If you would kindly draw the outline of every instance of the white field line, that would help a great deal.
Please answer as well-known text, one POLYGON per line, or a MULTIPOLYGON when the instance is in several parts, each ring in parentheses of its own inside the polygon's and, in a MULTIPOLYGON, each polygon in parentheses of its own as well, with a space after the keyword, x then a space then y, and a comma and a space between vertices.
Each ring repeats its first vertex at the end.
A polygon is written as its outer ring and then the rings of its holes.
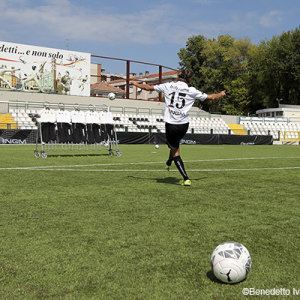
MULTIPOLYGON (((31 167, 27 168, 7 168, 10 170, 18 170, 39 171, 63 171, 84 172, 167 172, 178 172, 178 170, 176 169, 168 171, 161 169, 153 169, 155 170, 147 169, 114 169, 116 170, 110 169, 81 169, 59 168, 52 169, 44 168, 38 168, 40 169, 34 168, 29 168, 31 167)), ((300 165, 299 167, 289 167, 267 168, 263 168, 233 169, 188 169, 188 172, 222 172, 243 171, 254 171, 275 170, 291 170, 300 169, 300 165)))
MULTIPOLYGON (((84 167, 105 166, 113 166, 134 165, 140 165, 161 164, 165 164, 165 161, 161 161, 159 162, 140 162, 118 163, 110 163, 100 164, 70 165, 66 165, 38 166, 26 167, 4 168, 0 168, 0 170, 12 170, 17 169, 15 170, 38 169, 65 168, 84 167)), ((263 157, 241 158, 232 158, 214 159, 198 160, 194 160, 184 161, 184 163, 201 162, 208 162, 229 161, 250 160, 257 160, 278 159, 300 159, 300 155, 299 157, 263 157)))
MULTIPOLYGON (((0 151, 9 151, 7 150, 12 151, 32 151, 33 153, 33 150, 31 149, 0 149, 0 151)), ((1 146, 2 148, 2 145, 1 146)))
MULTIPOLYGON (((150 170, 152 169, 78 169, 78 167, 110 166, 138 165, 163 164, 166 162, 133 162, 131 163, 117 163, 99 164, 77 165, 51 166, 26 167, 4 168, 0 168, 0 170, 17 170, 56 171, 61 171, 94 172, 141 172, 167 172, 163 169, 150 170)), ((218 172, 241 171, 248 171, 271 170, 289 170, 300 169, 300 167, 277 167, 273 168, 252 168, 230 169, 188 169, 189 172, 218 172)), ((227 161, 252 160, 280 159, 300 159, 300 157, 261 157, 255 158, 232 158, 218 159, 198 160, 184 161, 187 162, 204 162, 227 161)), ((177 171, 177 168, 169 171, 177 171)))

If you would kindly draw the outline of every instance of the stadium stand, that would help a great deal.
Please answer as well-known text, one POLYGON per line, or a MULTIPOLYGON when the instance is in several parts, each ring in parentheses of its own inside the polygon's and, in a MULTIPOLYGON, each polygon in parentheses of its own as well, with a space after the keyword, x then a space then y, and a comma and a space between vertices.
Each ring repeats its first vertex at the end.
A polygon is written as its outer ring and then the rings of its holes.
POLYGON ((18 129, 18 128, 17 124, 15 120, 11 114, 0 114, 0 129, 18 129))
POLYGON ((16 124, 19 129, 37 129, 37 127, 35 123, 30 116, 30 114, 35 113, 37 113, 37 110, 33 110, 17 109, 10 109, 9 112, 12 117, 15 121, 16 124))
MULTIPOLYGON (((165 132, 165 126, 162 114, 145 114, 123 113, 113 113, 114 124, 117 131, 140 132, 165 132)), ((220 116, 216 117, 190 117, 190 122, 189 133, 204 133, 227 134, 230 129, 224 120, 220 116)), ((35 114, 39 114, 42 108, 36 109, 13 108, 8 110, 11 116, 16 122, 15 122, 19 129, 38 129, 33 117, 35 114)), ((82 107, 83 110, 88 110, 90 106, 82 107)))
MULTIPOLYGON (((286 118, 272 118, 250 117, 241 117, 238 124, 227 124, 223 119, 221 115, 213 115, 207 114, 203 116, 190 115, 190 124, 188 133, 203 134, 222 134, 245 135, 272 135, 275 140, 281 140, 289 131, 289 138, 298 138, 300 130, 300 123, 295 123, 291 122, 286 118)), ((164 110, 154 111, 149 110, 142 113, 137 110, 129 109, 126 113, 126 108, 118 111, 115 107, 116 111, 112 111, 115 128, 117 132, 165 132, 165 127, 162 114, 164 110)), ((9 109, 9 114, 1 114, 0 124, 5 128, 18 129, 38 129, 33 116, 41 111, 42 105, 38 107, 33 106, 31 107, 17 107, 12 105, 9 109)), ((85 105, 81 105, 81 110, 89 110, 91 106, 85 105)), ((54 109, 58 109, 59 103, 52 103, 51 105, 54 109)), ((101 110, 103 106, 98 106, 97 110, 101 110)), ((73 106, 67 107, 67 109, 72 110, 73 106)))
POLYGON ((245 119, 240 121, 240 123, 248 133, 248 134, 255 135, 272 135, 274 139, 278 140, 282 138, 285 132, 289 131, 293 131, 295 136, 296 136, 298 131, 300 131, 300 123, 289 122, 288 119, 275 119, 270 118, 266 119, 262 118, 253 118, 250 120, 245 119))
POLYGON ((242 125, 238 124, 228 124, 228 125, 234 134, 241 135, 247 135, 247 133, 243 127, 242 125))

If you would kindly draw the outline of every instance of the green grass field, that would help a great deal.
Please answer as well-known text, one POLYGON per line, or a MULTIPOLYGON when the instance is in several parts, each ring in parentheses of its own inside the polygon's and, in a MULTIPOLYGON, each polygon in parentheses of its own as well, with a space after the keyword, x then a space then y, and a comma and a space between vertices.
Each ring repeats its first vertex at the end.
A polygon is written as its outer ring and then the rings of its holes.
POLYGON ((163 145, 157 150, 151 145, 121 145, 122 156, 108 156, 107 151, 89 152, 48 152, 48 159, 34 158, 34 145, 0 145, 1 204, 0 219, 1 248, 0 263, 0 299, 213 299, 251 299, 241 294, 244 288, 266 289, 283 288, 291 290, 291 297, 257 296, 253 298, 293 299, 293 288, 300 289, 299 279, 300 269, 300 147, 293 146, 182 146, 182 157, 192 182, 191 188, 178 185, 181 178, 174 164, 169 172, 164 170, 164 163, 168 155, 168 148, 163 145), (246 245, 252 257, 252 268, 246 280, 236 285, 222 284, 213 278, 210 268, 210 256, 216 245, 226 241, 236 241, 246 245))

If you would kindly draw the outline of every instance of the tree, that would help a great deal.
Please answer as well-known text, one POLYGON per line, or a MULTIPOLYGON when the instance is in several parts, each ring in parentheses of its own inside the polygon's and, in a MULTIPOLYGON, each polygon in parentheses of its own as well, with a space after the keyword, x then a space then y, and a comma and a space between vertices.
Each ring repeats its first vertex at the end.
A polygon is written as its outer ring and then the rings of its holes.
POLYGON ((262 41, 259 45, 253 45, 250 40, 246 38, 236 40, 229 35, 222 35, 215 39, 207 39, 203 35, 193 36, 189 38, 185 48, 180 49, 178 54, 181 67, 190 68, 194 73, 191 84, 200 90, 209 93, 213 93, 226 88, 228 96, 214 102, 203 102, 203 108, 211 112, 220 112, 230 114, 243 114, 254 113, 258 109, 277 106, 276 98, 282 98, 286 104, 300 104, 300 27, 295 30, 286 32, 269 40, 262 41))
POLYGON ((203 52, 206 46, 207 41, 205 37, 201 35, 193 36, 189 38, 186 44, 186 48, 180 49, 178 55, 181 60, 180 65, 182 67, 188 68, 194 71, 194 75, 192 79, 191 84, 195 86, 201 86, 205 83, 201 68, 203 64, 205 59, 203 55, 203 52))
POLYGON ((227 97, 217 101, 204 103, 204 108, 212 112, 218 112, 234 114, 241 114, 247 112, 247 107, 248 103, 247 96, 247 90, 248 72, 247 54, 251 43, 249 39, 242 39, 235 41, 234 38, 228 35, 218 36, 218 39, 206 39, 202 36, 194 36, 188 40, 186 49, 180 49, 179 56, 181 60, 180 65, 187 68, 191 68, 194 73, 192 84, 199 89, 209 93, 213 93, 225 89, 229 92, 227 97))
POLYGON ((253 51, 250 54, 251 59, 250 60, 251 78, 249 87, 251 98, 259 98, 260 100, 261 108, 269 107, 273 107, 278 105, 276 101, 277 98, 282 98, 285 104, 300 104, 300 30, 296 29, 295 31, 284 32, 282 35, 273 37, 271 40, 261 42, 259 46, 253 51))

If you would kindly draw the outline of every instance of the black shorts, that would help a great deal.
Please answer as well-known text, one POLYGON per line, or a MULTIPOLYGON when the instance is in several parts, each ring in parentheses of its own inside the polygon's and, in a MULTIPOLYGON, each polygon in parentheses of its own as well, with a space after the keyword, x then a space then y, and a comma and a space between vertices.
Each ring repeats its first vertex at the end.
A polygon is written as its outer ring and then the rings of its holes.
POLYGON ((72 141, 71 130, 71 125, 68 123, 63 123, 59 122, 58 124, 57 122, 58 134, 58 139, 59 143, 65 143, 70 142, 72 141))
POLYGON ((43 122, 42 124, 41 122, 42 139, 43 142, 47 143, 52 140, 53 141, 57 140, 56 139, 56 133, 55 124, 53 123, 47 122, 43 122))
POLYGON ((185 135, 188 129, 189 125, 189 123, 181 124, 175 124, 165 123, 166 135, 167 143, 170 149, 178 149, 179 147, 180 141, 185 135))

